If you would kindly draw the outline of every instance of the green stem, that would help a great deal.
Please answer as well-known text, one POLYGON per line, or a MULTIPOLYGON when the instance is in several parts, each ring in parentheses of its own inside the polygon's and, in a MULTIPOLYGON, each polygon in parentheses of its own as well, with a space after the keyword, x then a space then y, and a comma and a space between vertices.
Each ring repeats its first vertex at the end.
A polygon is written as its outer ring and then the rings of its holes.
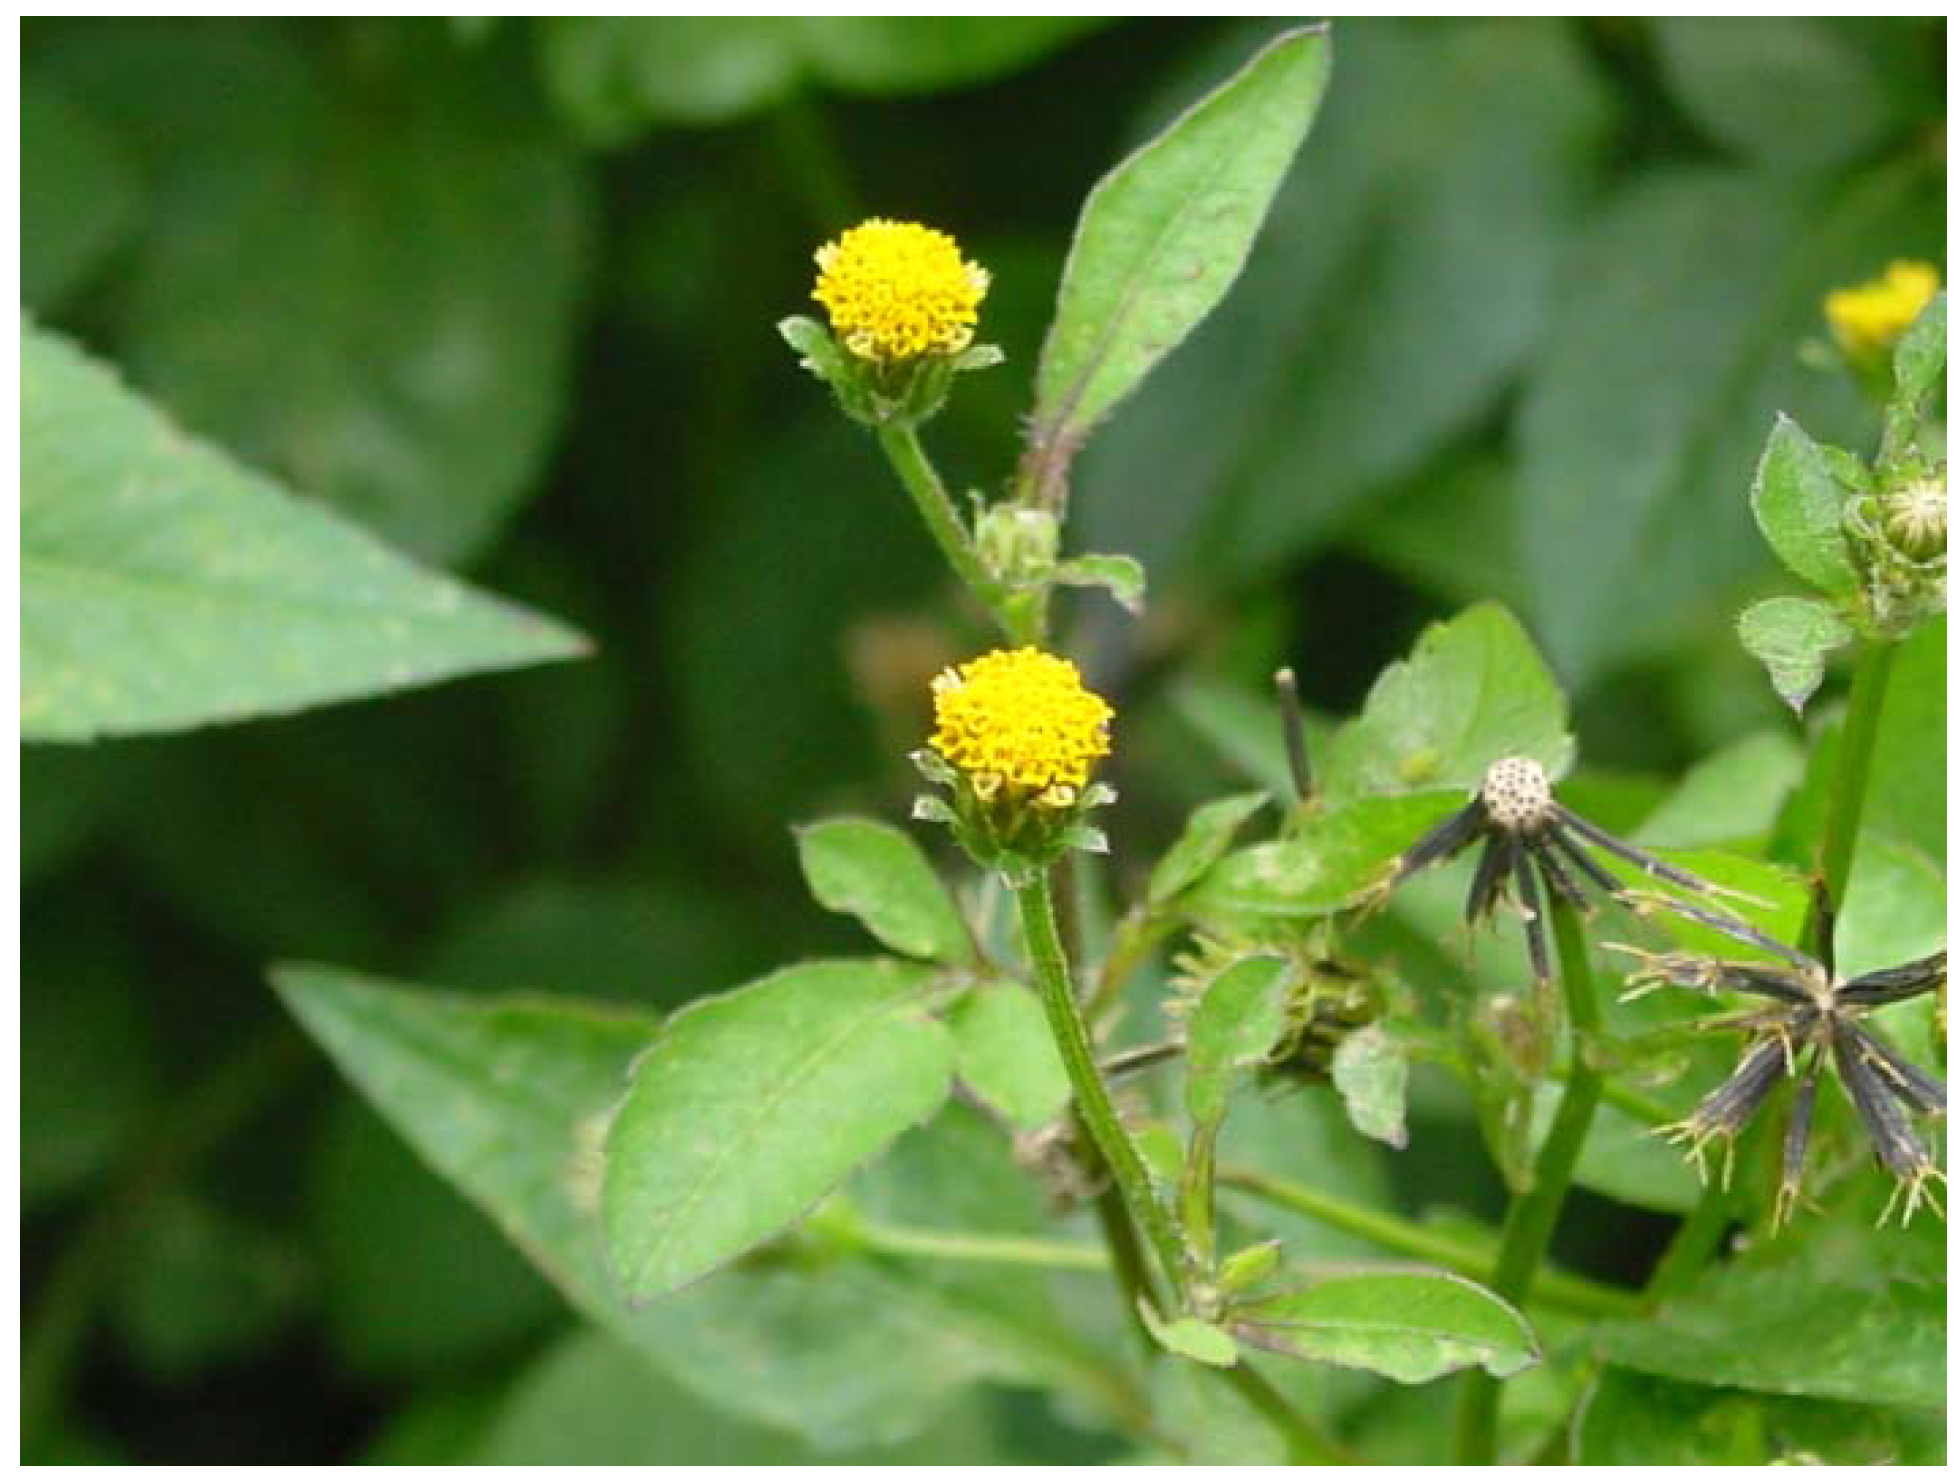
POLYGON ((1130 1216, 1151 1244, 1175 1310, 1184 1306, 1186 1285, 1185 1256, 1182 1240, 1151 1183, 1140 1153, 1121 1121, 1100 1071, 1073 989, 1054 914, 1048 871, 1041 869, 1016 893, 1026 946, 1053 1035, 1071 1081, 1075 1107, 1106 1164, 1130 1216))
MULTIPOLYGON (((1489 1286, 1495 1293, 1519 1305, 1527 1299, 1559 1218, 1579 1155, 1601 1097, 1601 1076, 1587 1059, 1587 1043, 1602 1025, 1579 914, 1560 898, 1549 903, 1561 981, 1572 1035, 1572 1064, 1561 1101, 1537 1160, 1531 1190, 1511 1201, 1489 1286)), ((1474 1371, 1464 1377, 1457 1433, 1457 1461, 1462 1464, 1489 1464, 1496 1459, 1500 1383, 1484 1372, 1474 1371)))
POLYGON ((1896 649, 1894 642, 1873 639, 1860 645, 1825 818, 1820 864, 1822 893, 1820 904, 1809 916, 1809 946, 1821 941, 1825 952, 1832 952, 1820 933, 1824 917, 1831 918, 1839 909, 1847 893, 1867 795, 1870 769, 1896 649))
MULTIPOLYGON (((1219 1169, 1218 1182, 1295 1211, 1392 1252, 1451 1270, 1484 1283, 1493 1281, 1494 1257, 1391 1213, 1347 1201, 1249 1167, 1224 1166, 1219 1169)), ((1638 1310, 1637 1295, 1546 1265, 1540 1271, 1530 1297, 1541 1305, 1592 1318, 1625 1316, 1638 1310)))
POLYGON ((984 565, 969 532, 923 448, 914 427, 889 423, 877 429, 878 442, 909 495, 927 529, 955 573, 1011 639, 1022 643, 1035 641, 1037 633, 1025 613, 1018 612, 1007 591, 984 565))
POLYGON ((891 1256, 989 1264, 1031 1266, 1069 1270, 1108 1271, 1112 1260, 1105 1248, 1085 1243, 1010 1236, 940 1232, 860 1220, 849 1226, 848 1236, 856 1246, 868 1252, 891 1256))

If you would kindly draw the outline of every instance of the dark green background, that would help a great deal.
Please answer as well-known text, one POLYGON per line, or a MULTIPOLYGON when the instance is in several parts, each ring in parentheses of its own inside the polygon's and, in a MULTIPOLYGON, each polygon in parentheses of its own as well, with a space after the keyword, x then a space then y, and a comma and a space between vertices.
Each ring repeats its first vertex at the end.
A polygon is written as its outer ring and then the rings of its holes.
MULTIPOLYGON (((1094 178, 1271 29, 1233 24, 875 23, 823 32, 728 22, 29 23, 23 32, 23 298, 33 314, 89 343, 191 427, 409 547, 580 625, 599 647, 588 662, 175 738, 23 751, 23 1289, 30 1369, 60 1375, 29 1454, 196 1461, 476 1452, 510 1385, 569 1321, 552 1293, 328 1074, 263 985, 268 960, 305 957, 462 987, 589 990, 668 1006, 849 935, 802 896, 787 826, 847 806, 900 814, 927 675, 981 640, 871 446, 794 367, 772 324, 807 305, 813 247, 865 213, 945 226, 994 274, 983 327, 1010 362, 967 381, 929 437, 955 485, 1001 483, 1075 210, 1094 178)), ((1078 468, 1076 545, 1145 556, 1157 588, 1139 629, 1095 594, 1062 608, 1070 640, 1124 713, 1116 855, 1143 858, 1230 771, 1178 717, 1174 695, 1191 675, 1246 687, 1289 660, 1314 706, 1345 711, 1426 621, 1486 595, 1518 610, 1571 690, 1584 760, 1599 774, 1664 775, 1745 731, 1790 723, 1730 632, 1745 600, 1785 588, 1745 510, 1750 467, 1776 410, 1832 441, 1864 444, 1870 416, 1844 377, 1815 362, 1821 293, 1908 254, 1941 260, 1944 220, 1941 22, 1340 22, 1329 99, 1236 293, 1108 427, 1078 468)), ((1000 1399, 1009 1455, 1091 1456, 1035 1402, 1000 1399)), ((1664 1222, 1588 1202, 1590 1233, 1632 1271, 1664 1222)))

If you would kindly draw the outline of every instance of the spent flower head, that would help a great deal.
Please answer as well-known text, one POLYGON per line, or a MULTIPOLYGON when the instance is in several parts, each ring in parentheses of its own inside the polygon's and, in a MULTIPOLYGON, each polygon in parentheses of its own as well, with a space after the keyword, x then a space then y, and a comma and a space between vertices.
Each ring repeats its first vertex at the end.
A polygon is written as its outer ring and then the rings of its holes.
POLYGON ((1466 921, 1471 925, 1489 916, 1514 887, 1534 976, 1539 988, 1550 980, 1550 953, 1545 925, 1545 904, 1557 897, 1580 909, 1587 909, 1586 885, 1641 913, 1660 906, 1772 952, 1789 952, 1726 915, 1659 894, 1631 891, 1595 857, 1601 852, 1687 892, 1707 897, 1734 896, 1730 891, 1669 864, 1575 814, 1556 799, 1548 772, 1534 758, 1514 754, 1493 762, 1468 804, 1433 827, 1396 860, 1382 887, 1390 889, 1422 869, 1454 857, 1479 842, 1482 846, 1466 897, 1466 921))
POLYGON ((836 336, 853 355, 882 365, 959 353, 971 344, 980 304, 990 285, 985 268, 965 259, 951 235, 919 224, 873 218, 849 229, 814 253, 819 270, 812 296, 827 312, 836 336))
POLYGON ((1087 688, 1071 661, 1031 647, 995 651, 941 672, 932 682, 935 724, 928 747, 912 757, 926 777, 953 790, 951 806, 930 796, 919 799, 917 817, 949 822, 976 861, 1007 871, 1010 881, 1024 877, 1025 867, 1045 865, 1069 847, 1105 848, 1099 833, 1081 823, 1081 812, 1114 798, 1111 788, 1089 783, 1094 764, 1110 752, 1111 705, 1087 688))
POLYGON ((1703 1175, 1709 1151, 1725 1148, 1725 1174, 1731 1178, 1731 1145, 1783 1078, 1797 1082, 1783 1145, 1774 1224, 1782 1223, 1801 1200, 1801 1185, 1819 1080, 1829 1062, 1869 1136, 1880 1164, 1897 1181, 1891 1208, 1900 1203, 1905 1223, 1924 1202, 1941 1215, 1933 1189, 1943 1174, 1911 1123, 1912 1115, 1942 1116, 1946 1108, 1945 1084, 1904 1057, 1865 1020, 1880 1008, 1943 988, 1947 981, 1946 951, 1844 980, 1820 961, 1794 952, 1789 967, 1725 961, 1682 953, 1650 954, 1621 945, 1607 945, 1641 960, 1631 980, 1632 995, 1664 985, 1748 995, 1761 1003, 1734 1016, 1709 1018, 1707 1026, 1742 1030, 1748 1042, 1731 1076, 1711 1091, 1685 1120, 1660 1132, 1685 1148, 1703 1175))
POLYGON ((1831 291, 1824 301, 1825 312, 1836 341, 1851 359, 1870 360, 1886 354, 1934 297, 1940 284, 1937 268, 1927 263, 1899 259, 1890 263, 1882 275, 1864 283, 1831 291))

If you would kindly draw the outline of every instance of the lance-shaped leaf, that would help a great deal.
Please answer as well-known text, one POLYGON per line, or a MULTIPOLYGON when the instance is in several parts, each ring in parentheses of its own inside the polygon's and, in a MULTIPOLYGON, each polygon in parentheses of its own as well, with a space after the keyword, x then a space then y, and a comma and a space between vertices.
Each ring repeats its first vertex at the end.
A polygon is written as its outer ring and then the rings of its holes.
POLYGON ((181 729, 406 688, 469 672, 571 656, 584 649, 575 632, 418 567, 316 505, 300 501, 181 431, 73 346, 31 325, 21 333, 21 735, 27 739, 70 740, 181 729))
POLYGON ((1304 1359, 1367 1370, 1406 1384, 1421 1383, 1474 1365, 1504 1379, 1540 1361, 1540 1347, 1526 1320, 1508 1303, 1475 1283, 1447 1273, 1394 1271, 1337 1276, 1300 1291, 1282 1294, 1243 1305, 1231 1327, 1241 1341, 1304 1359))
POLYGON ((974 958, 973 942, 958 909, 914 839, 896 827, 866 819, 838 818, 800 828, 795 836, 803 872, 815 899, 826 908, 856 916, 880 942, 906 955, 969 964, 974 958))
POLYGON ((950 1086, 952 1055, 949 1032, 925 1011, 933 973, 888 961, 826 961, 792 966, 734 992, 697 1003, 675 1016, 640 1061, 607 1139, 603 1218, 614 1265, 629 1296, 646 1299, 674 1291, 784 1230, 857 1167, 941 1107, 950 1086))
POLYGON ((1067 464, 1088 432, 1213 309, 1239 274, 1273 196, 1315 115, 1329 68, 1329 42, 1323 29, 1310 27, 1280 37, 1097 184, 1083 208, 1040 363, 1026 469, 1030 484, 1051 497, 1063 486, 1067 464))

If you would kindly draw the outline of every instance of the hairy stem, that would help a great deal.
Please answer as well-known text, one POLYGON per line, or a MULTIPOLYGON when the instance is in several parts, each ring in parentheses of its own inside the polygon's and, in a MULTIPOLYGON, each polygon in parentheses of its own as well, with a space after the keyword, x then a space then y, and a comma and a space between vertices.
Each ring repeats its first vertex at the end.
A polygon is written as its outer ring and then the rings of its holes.
MULTIPOLYGON (((1534 1168, 1533 1188, 1511 1201, 1489 1285, 1494 1292, 1518 1305, 1527 1299, 1559 1218, 1579 1155, 1601 1097, 1601 1077, 1586 1057, 1586 1043, 1601 1024, 1580 915, 1560 898, 1549 904, 1558 957, 1558 969, 1572 1032, 1572 1062, 1562 1098, 1534 1168)), ((1457 1460, 1463 1464, 1487 1464, 1495 1461, 1500 1383, 1482 1371, 1472 1371, 1464 1377, 1457 1432, 1457 1460)))
POLYGON ((1107 1166, 1127 1210, 1153 1249, 1173 1307, 1181 1308, 1185 1291, 1185 1255, 1181 1238, 1151 1183, 1137 1146, 1120 1120, 1100 1070, 1075 996, 1056 924, 1048 873, 1041 869, 1017 894, 1027 951, 1052 1032, 1071 1082, 1076 1109, 1107 1166))
POLYGON ((904 425, 884 425, 877 430, 878 441, 929 532, 954 572, 1013 641, 1032 642, 1038 636, 1032 613, 1021 608, 985 566, 965 524, 927 456, 914 428, 904 425))
MULTIPOLYGON (((1300 1184, 1248 1167, 1222 1166, 1218 1174, 1219 1183, 1298 1212, 1386 1250, 1451 1270, 1487 1284, 1494 1276, 1494 1258, 1487 1253, 1462 1245, 1438 1232, 1388 1212, 1346 1201, 1300 1184)), ((1538 1273, 1530 1298, 1541 1305, 1585 1316, 1623 1316, 1637 1311, 1638 1295, 1546 1265, 1538 1273)))

